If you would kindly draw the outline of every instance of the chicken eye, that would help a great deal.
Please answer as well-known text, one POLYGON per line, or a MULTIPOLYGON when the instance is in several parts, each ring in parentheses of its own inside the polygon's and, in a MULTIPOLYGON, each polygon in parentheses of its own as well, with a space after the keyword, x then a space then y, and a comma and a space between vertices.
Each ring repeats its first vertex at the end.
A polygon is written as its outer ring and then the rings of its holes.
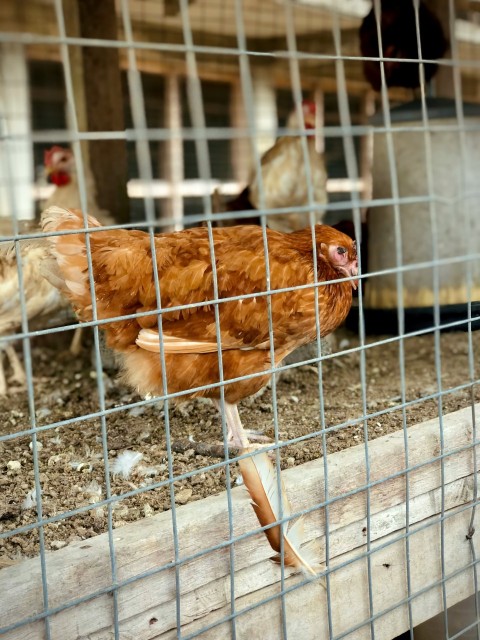
POLYGON ((337 253, 340 255, 342 255, 346 253, 346 249, 343 247, 338 247, 337 249, 337 253))

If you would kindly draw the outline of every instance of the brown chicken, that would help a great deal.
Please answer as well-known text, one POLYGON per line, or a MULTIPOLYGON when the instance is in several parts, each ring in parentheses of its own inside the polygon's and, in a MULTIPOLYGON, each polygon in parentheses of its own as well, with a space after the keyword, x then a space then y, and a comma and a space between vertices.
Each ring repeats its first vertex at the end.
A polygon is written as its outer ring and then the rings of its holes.
MULTIPOLYGON (((120 353, 126 381, 142 394, 176 393, 193 390, 177 400, 207 396, 219 405, 220 387, 196 389, 220 381, 218 350, 221 349, 225 387, 225 415, 232 444, 243 449, 249 445, 237 411, 237 403, 261 389, 269 380, 271 363, 267 307, 265 262, 261 228, 252 226, 213 229, 218 290, 221 345, 217 345, 214 304, 213 276, 207 228, 197 228, 155 236, 155 249, 161 298, 163 339, 167 387, 163 389, 156 299, 150 235, 140 231, 117 230, 90 232, 90 243, 98 318, 103 319, 138 313, 147 314, 136 318, 104 324, 108 345, 120 353), (249 373, 256 376, 239 382, 234 380, 249 373), (251 296, 240 300, 228 300, 241 295, 251 296), (183 305, 197 305, 180 309, 183 305)), ((357 262, 355 243, 347 236, 327 226, 317 225, 315 229, 319 281, 327 283, 318 289, 321 336, 327 335, 343 322, 351 306, 352 288, 356 286, 357 262), (347 276, 350 280, 328 283, 347 276)), ((314 286, 271 294, 275 366, 297 347, 314 340, 316 335, 314 286)), ((87 267, 85 233, 49 237, 52 259, 44 268, 70 300, 82 320, 92 320, 92 306, 87 267)), ((267 230, 271 290, 314 284, 311 228, 290 234, 267 230)), ((42 227, 47 232, 83 229, 81 212, 52 207, 42 214, 42 227)), ((102 228, 94 218, 88 217, 89 228, 102 228)))
MULTIPOLYGON (((415 89, 420 86, 419 65, 412 62, 403 62, 404 59, 419 59, 414 3, 413 0, 381 0, 380 29, 381 27, 383 57, 395 59, 384 62, 385 82, 388 87, 401 87, 415 89)), ((419 26, 422 56, 423 59, 435 60, 444 57, 449 45, 440 22, 433 12, 428 9, 421 0, 419 6, 419 26)), ((380 57, 375 8, 372 9, 362 22, 360 29, 360 46, 362 57, 380 57)), ((375 90, 380 91, 382 82, 380 61, 365 60, 363 64, 365 76, 375 90)), ((424 67, 426 83, 430 80, 437 71, 438 65, 434 63, 427 63, 424 67)))

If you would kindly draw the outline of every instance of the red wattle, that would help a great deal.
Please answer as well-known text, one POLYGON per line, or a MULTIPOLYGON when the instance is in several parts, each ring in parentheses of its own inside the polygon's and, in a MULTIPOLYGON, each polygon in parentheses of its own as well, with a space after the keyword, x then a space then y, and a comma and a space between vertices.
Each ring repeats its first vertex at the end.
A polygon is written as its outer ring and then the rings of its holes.
POLYGON ((70 183, 71 179, 69 174, 64 172, 55 172, 49 175, 49 181, 57 186, 64 186, 70 183))

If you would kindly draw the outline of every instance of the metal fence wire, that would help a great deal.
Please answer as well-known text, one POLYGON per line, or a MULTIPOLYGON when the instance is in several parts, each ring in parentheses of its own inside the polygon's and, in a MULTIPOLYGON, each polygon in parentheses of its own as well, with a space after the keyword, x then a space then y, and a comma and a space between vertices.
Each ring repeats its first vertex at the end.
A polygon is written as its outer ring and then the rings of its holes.
MULTIPOLYGON (((102 0, 2 0, 0 11, 0 456, 2 495, 0 499, 0 636, 9 639, 286 638, 301 639, 480 638, 478 588, 476 411, 480 397, 476 361, 480 264, 477 169, 480 158, 480 5, 473 0, 269 0, 260 4, 245 0, 102 0), (132 261, 127 271, 153 293, 159 395, 140 395, 120 378, 102 336, 114 326, 151 328, 152 307, 122 305, 123 315, 108 316, 92 249, 108 231, 87 225, 86 213, 97 216, 107 230, 145 231, 151 274, 132 261), (270 235, 306 229, 313 247, 316 223, 331 225, 355 239, 360 273, 340 273, 325 285, 319 246, 310 252, 312 281, 276 287, 270 235), (201 307, 214 315, 218 379, 171 391, 167 321, 201 307), (180 233, 201 225, 207 239, 212 297, 177 294, 177 302, 162 303, 163 272, 159 270, 157 233, 180 233), (91 306, 83 322, 83 346, 67 350, 78 321, 45 278, 52 242, 76 238, 83 231, 91 306), (262 302, 265 366, 225 376, 225 305, 252 305, 262 302), (232 225, 254 224, 261 229, 262 289, 248 290, 242 264, 231 295, 220 286, 217 234, 249 234, 232 225), (276 300, 310 292, 316 334, 312 343, 278 361, 276 300), (269 387, 240 403, 243 426, 267 436, 255 450, 228 447, 231 385, 254 382, 269 373, 269 387), (287 493, 267 525, 251 509, 243 460, 273 461, 266 494, 287 493), (345 325, 324 339, 321 324, 337 313, 331 296, 323 317, 324 293, 356 278, 359 284, 345 325), (39 214, 49 205, 84 211, 79 227, 40 230, 39 214), (292 568, 288 537, 299 518, 313 573, 292 568), (191 396, 215 396, 220 414, 206 401, 191 396), (268 542, 278 533, 278 563, 268 542)), ((134 242, 132 235, 115 246, 118 251, 134 242)), ((135 372, 142 384, 151 373, 135 372)), ((176 291, 190 287, 179 277, 176 291)), ((292 259, 285 269, 301 269, 292 259)))

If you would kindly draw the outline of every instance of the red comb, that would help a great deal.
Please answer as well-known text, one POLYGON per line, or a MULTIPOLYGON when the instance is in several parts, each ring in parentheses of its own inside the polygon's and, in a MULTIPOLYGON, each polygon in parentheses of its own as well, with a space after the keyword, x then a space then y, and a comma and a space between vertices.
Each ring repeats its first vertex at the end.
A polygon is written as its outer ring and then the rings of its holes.
POLYGON ((313 115, 316 111, 316 105, 314 101, 309 99, 304 99, 302 102, 302 106, 304 110, 313 115))
POLYGON ((67 151, 67 149, 57 145, 55 145, 51 147, 51 148, 44 151, 44 165, 47 166, 47 167, 51 165, 53 159, 53 155, 56 153, 63 153, 67 151))

